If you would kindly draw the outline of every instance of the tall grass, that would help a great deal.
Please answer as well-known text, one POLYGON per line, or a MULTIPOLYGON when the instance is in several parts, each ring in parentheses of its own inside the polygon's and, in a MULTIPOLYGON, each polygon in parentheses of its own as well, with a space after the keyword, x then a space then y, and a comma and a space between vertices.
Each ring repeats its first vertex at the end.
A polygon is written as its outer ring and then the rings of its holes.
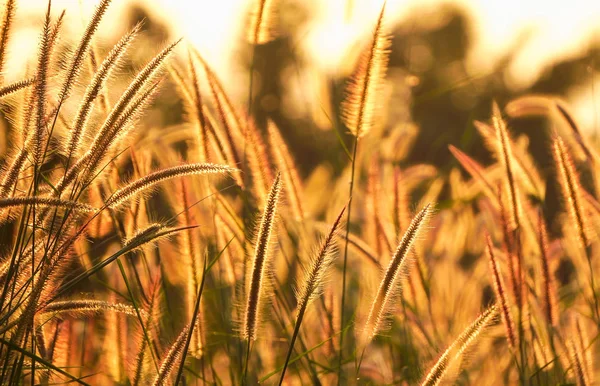
MULTIPOLYGON (((513 101, 506 110, 522 117, 532 110, 561 127, 547 147, 551 168, 537 166, 500 105, 492 103, 490 120, 473 121, 491 156, 484 162, 453 145, 448 148, 457 161, 448 174, 428 164, 413 164, 398 142, 398 130, 385 122, 385 81, 391 45, 382 9, 348 77, 343 98, 336 101, 340 124, 333 122, 341 145, 326 150, 347 162, 335 174, 322 164, 309 171, 297 139, 275 116, 254 115, 252 68, 249 103, 238 100, 204 53, 175 39, 150 53, 140 48, 146 37, 145 23, 134 25, 109 48, 96 36, 112 3, 101 0, 78 39, 63 39, 70 8, 56 17, 50 2, 43 10, 37 51, 24 78, 11 79, 5 67, 21 13, 17 0, 7 0, 0 21, 0 100, 8 145, 0 157, 0 384, 271 384, 541 384, 594 384, 599 315, 596 279, 599 217, 597 149, 562 103, 546 97, 513 101), (163 123, 158 119, 172 95, 178 95, 177 124, 163 123), (558 216, 546 216, 557 191, 558 216), (544 108, 521 109, 524 103, 542 103, 544 108), (565 266, 573 266, 571 277, 564 279, 565 266)), ((278 40, 282 1, 253 1, 245 30, 247 48, 254 52, 278 40)), ((409 145, 416 131, 401 138, 409 145)))

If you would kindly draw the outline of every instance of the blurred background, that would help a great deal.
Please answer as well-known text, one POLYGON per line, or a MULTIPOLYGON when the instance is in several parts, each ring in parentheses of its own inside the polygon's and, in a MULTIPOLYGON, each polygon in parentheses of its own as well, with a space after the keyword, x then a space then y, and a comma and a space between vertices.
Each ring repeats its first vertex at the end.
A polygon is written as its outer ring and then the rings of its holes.
MULTIPOLYGON (((406 163, 432 163, 443 173, 456 164, 446 146, 453 144, 484 162, 488 156, 473 125, 473 119, 487 120, 493 98, 503 106, 513 98, 530 93, 557 96, 567 101, 582 130, 594 136, 597 129, 600 81, 600 1, 586 0, 557 1, 433 0, 420 1, 388 0, 386 12, 387 28, 394 38, 387 81, 385 128, 418 132, 406 163)), ((255 54, 253 108, 259 124, 270 118, 278 124, 299 161, 302 175, 308 176, 316 165, 329 164, 335 174, 341 171, 347 160, 340 148, 331 126, 339 124, 337 107, 343 96, 344 86, 362 46, 371 33, 382 4, 379 0, 280 0, 276 40, 258 48, 255 54)), ((144 35, 130 63, 135 67, 166 43, 180 37, 197 48, 221 79, 230 94, 242 107, 247 103, 249 71, 253 53, 243 37, 247 14, 252 2, 248 0, 205 1, 171 0, 115 0, 101 26, 97 44, 101 53, 137 21, 144 20, 144 35)), ((27 59, 34 56, 46 0, 19 0, 17 13, 18 31, 12 42, 7 78, 21 79, 28 68, 27 59)), ((510 121, 513 131, 528 134, 534 156, 544 165, 546 157, 548 124, 544 118, 510 121)), ((73 35, 78 37, 97 0, 54 0, 52 5, 55 15, 68 8, 65 27, 74 31, 73 35)), ((157 126, 175 124, 183 119, 181 105, 175 91, 166 87, 159 102, 167 106, 150 115, 150 123, 157 126)), ((179 62, 186 63, 185 48, 180 48, 179 62)))

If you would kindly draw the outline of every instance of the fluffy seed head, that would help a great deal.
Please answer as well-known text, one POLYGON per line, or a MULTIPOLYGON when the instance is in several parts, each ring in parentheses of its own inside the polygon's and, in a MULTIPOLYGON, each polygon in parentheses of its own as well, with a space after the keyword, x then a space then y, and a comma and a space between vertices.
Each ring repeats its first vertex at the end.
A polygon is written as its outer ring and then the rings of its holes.
POLYGON ((263 290, 266 285, 265 281, 268 280, 267 273, 270 264, 269 257, 269 245, 271 237, 274 232, 274 224, 277 212, 277 207, 282 186, 280 173, 278 173, 273 184, 268 196, 259 227, 252 265, 250 281, 241 333, 243 338, 247 340, 255 340, 257 336, 257 332, 264 295, 263 290))
POLYGON ((342 120, 353 135, 359 138, 365 135, 374 125, 377 119, 380 93, 387 69, 390 43, 390 38, 384 31, 384 9, 383 7, 376 25, 371 43, 361 56, 358 65, 347 86, 346 97, 341 106, 342 120))
POLYGON ((428 203, 413 219, 407 229, 390 262, 382 280, 376 295, 372 303, 368 317, 365 325, 364 334, 365 344, 373 339, 384 326, 385 320, 393 309, 392 301, 396 291, 395 287, 408 272, 410 265, 411 251, 415 242, 419 238, 427 224, 432 213, 432 207, 428 203))

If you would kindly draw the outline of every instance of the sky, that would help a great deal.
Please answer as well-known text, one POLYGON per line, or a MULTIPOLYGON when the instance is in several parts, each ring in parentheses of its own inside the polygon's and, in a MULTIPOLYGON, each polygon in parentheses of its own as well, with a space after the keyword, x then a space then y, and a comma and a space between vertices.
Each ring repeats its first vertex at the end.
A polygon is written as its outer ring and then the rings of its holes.
MULTIPOLYGON (((536 81, 553 62, 576 56, 587 49, 592 39, 600 40, 600 0, 456 0, 452 1, 432 0, 386 0, 386 21, 390 27, 406 18, 410 10, 419 7, 425 10, 446 3, 458 4, 471 14, 476 34, 476 41, 469 55, 468 68, 473 75, 485 73, 503 53, 517 42, 524 41, 524 45, 508 72, 505 80, 508 86, 516 90, 525 88, 536 81)), ((182 36, 201 51, 223 78, 232 73, 235 53, 231 48, 241 32, 243 17, 248 8, 249 0, 138 0, 166 22, 170 22, 175 36, 182 36)), ((324 73, 336 73, 343 64, 347 54, 372 28, 382 5, 381 0, 302 0, 312 11, 311 20, 300 34, 299 47, 308 59, 324 73)), ((82 24, 82 15, 89 15, 98 0, 53 0, 52 5, 56 12, 67 7, 70 22, 82 24)), ((575 113, 584 125, 592 121, 595 109, 590 97, 591 85, 588 89, 577 90, 569 99, 575 105, 575 113)), ((127 4, 136 0, 114 0, 101 30, 103 34, 122 33, 117 26, 118 16, 127 4), (112 29, 104 24, 113 24, 112 29)), ((47 0, 19 0, 18 16, 27 13, 28 23, 36 17, 30 14, 29 9, 43 10, 47 0)), ((30 45, 34 49, 39 30, 30 29, 18 35, 13 43, 16 48, 30 45)), ((12 67, 23 70, 23 59, 15 58, 12 67)))

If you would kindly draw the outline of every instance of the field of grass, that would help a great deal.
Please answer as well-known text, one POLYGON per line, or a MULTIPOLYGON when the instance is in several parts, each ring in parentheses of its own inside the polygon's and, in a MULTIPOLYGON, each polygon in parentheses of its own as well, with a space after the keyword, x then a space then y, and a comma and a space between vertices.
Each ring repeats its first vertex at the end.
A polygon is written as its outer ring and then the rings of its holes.
MULTIPOLYGON (((37 57, 31 59, 27 77, 13 84, 0 77, 0 96, 5 142, 0 179, 0 384, 181 385, 287 384, 292 385, 470 384, 594 385, 600 316, 599 289, 600 158, 594 140, 583 134, 563 101, 550 96, 524 95, 503 104, 491 103, 487 119, 471 121, 485 146, 486 160, 480 161, 455 145, 444 143, 454 158, 448 172, 409 157, 420 128, 411 121, 390 123, 384 117, 400 107, 389 103, 388 66, 393 45, 383 8, 371 31, 334 107, 322 111, 330 126, 328 146, 314 145, 328 153, 314 160, 341 159, 337 172, 325 163, 302 165, 308 143, 298 143, 272 119, 255 117, 255 60, 263 47, 277 38, 278 0, 256 0, 248 17, 246 43, 250 53, 248 100, 233 98, 207 59, 189 43, 177 39, 153 48, 152 56, 140 62, 138 45, 145 26, 138 23, 110 48, 100 48, 95 35, 112 0, 101 0, 78 39, 62 39, 64 14, 52 18, 50 2, 40 30, 37 57), (542 139, 513 132, 512 124, 535 117, 551 122, 542 139), (160 96, 167 92, 184 109, 176 125, 156 118, 170 108, 160 96), (549 162, 541 167, 529 149, 541 143, 549 162)), ((18 0, 6 0, 0 23, 0 75, 10 53, 18 0)))

